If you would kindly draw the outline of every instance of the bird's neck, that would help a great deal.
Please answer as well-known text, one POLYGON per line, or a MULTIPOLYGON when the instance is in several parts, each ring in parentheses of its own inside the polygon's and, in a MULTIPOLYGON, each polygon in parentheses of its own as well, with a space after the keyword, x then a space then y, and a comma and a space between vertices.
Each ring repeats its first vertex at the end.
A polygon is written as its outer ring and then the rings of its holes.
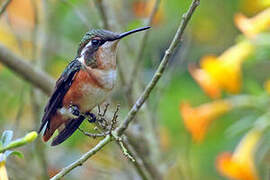
POLYGON ((115 70, 116 68, 116 50, 114 51, 110 50, 112 49, 106 48, 100 47, 102 48, 99 48, 95 55, 95 57, 97 61, 97 63, 98 69, 111 70, 115 70))

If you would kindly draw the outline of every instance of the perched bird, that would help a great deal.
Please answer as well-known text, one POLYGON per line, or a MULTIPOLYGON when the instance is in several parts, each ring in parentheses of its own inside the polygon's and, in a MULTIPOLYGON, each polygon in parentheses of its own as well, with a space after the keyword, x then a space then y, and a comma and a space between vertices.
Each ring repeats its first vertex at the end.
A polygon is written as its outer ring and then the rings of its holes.
POLYGON ((129 31, 120 34, 105 30, 96 30, 98 29, 91 30, 84 35, 79 46, 75 59, 69 63, 57 81, 55 88, 45 108, 39 132, 46 126, 43 136, 43 141, 48 141, 57 129, 59 133, 53 140, 51 144, 53 146, 60 144, 73 134, 78 128, 85 118, 85 116, 91 116, 91 110, 95 107, 103 102, 112 90, 115 84, 117 72, 116 54, 117 46, 119 40, 133 33, 149 29, 151 27, 147 26, 129 31))

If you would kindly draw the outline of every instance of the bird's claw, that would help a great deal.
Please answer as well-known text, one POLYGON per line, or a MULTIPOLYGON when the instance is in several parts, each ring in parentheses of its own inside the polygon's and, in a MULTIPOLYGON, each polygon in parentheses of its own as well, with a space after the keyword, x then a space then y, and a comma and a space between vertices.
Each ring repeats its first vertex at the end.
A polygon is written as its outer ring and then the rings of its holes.
POLYGON ((95 114, 90 112, 88 112, 85 114, 88 121, 88 122, 92 123, 96 122, 97 119, 95 114))
POLYGON ((80 111, 78 107, 79 106, 74 105, 70 105, 70 107, 69 107, 71 112, 73 115, 78 117, 79 115, 80 117, 80 111))

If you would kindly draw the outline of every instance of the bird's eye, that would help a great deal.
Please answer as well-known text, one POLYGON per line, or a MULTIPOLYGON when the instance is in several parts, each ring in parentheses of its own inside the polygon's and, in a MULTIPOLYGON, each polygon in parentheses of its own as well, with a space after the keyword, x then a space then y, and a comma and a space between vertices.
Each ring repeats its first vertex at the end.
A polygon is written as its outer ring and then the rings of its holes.
POLYGON ((92 45, 97 46, 99 45, 101 41, 96 39, 94 39, 91 41, 92 45))

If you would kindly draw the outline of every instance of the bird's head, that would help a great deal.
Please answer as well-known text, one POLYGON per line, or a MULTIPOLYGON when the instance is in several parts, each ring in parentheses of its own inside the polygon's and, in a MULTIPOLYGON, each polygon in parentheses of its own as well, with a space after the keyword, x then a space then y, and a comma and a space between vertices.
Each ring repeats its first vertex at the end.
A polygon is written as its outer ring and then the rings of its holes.
POLYGON ((87 32, 82 39, 80 43, 77 55, 78 60, 85 65, 90 67, 93 68, 98 68, 102 69, 111 68, 115 68, 116 64, 116 55, 117 45, 120 39, 134 33, 141 31, 146 30, 150 28, 149 26, 145 27, 144 27, 132 30, 124 33, 120 33, 120 34, 105 30, 99 29, 94 29, 87 32))

